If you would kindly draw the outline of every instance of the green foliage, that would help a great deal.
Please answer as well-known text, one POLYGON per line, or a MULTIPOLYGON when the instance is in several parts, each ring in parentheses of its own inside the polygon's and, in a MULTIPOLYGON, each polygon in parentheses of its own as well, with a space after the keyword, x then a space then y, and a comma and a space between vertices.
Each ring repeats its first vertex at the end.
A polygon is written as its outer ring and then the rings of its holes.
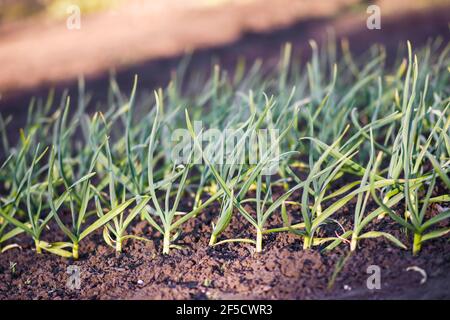
POLYGON ((1 148, 0 187, 0 248, 2 252, 17 247, 17 237, 24 234, 32 240, 38 253, 44 251, 66 257, 79 258, 79 243, 94 232, 102 233, 104 241, 118 252, 123 251, 126 239, 153 241, 149 236, 129 233, 129 227, 139 218, 149 224, 161 238, 161 251, 165 254, 181 246, 186 224, 216 204, 220 213, 213 219, 210 246, 233 242, 251 243, 261 253, 265 234, 290 232, 302 238, 305 250, 318 246, 329 250, 346 243, 353 252, 364 239, 383 237, 400 248, 409 247, 407 238, 400 238, 398 230, 406 229, 411 240, 413 253, 418 254, 424 242, 449 234, 450 143, 449 84, 449 47, 436 40, 414 55, 408 42, 407 59, 397 61, 394 67, 385 67, 386 54, 383 48, 375 46, 355 61, 344 42, 342 59, 338 60, 333 44, 322 50, 312 41, 312 58, 305 66, 297 60, 289 43, 283 48, 279 65, 274 69, 267 68, 258 60, 249 67, 241 59, 231 76, 215 64, 209 78, 203 73, 188 69, 188 58, 182 62, 167 88, 156 90, 153 95, 139 94, 137 76, 128 98, 112 78, 106 108, 95 111, 81 79, 75 105, 66 92, 57 103, 52 91, 46 100, 34 99, 30 104, 27 118, 18 136, 9 135, 12 118, 0 115, 1 148), (278 129, 278 135, 266 146, 254 145, 253 132, 278 129), (248 236, 229 236, 230 224, 240 219, 250 226, 248 236), (182 162, 174 161, 173 154, 175 145, 180 143, 189 150, 182 162), (42 234, 55 232, 56 227, 62 231, 64 239, 50 243, 42 240, 42 234), (373 223, 377 219, 389 219, 392 231, 376 230, 373 223), (224 162, 220 161, 222 146, 235 141, 224 162), (345 218, 351 225, 341 226, 338 221, 345 213, 345 207, 350 209, 345 218), (178 129, 183 129, 182 142, 173 140, 178 129), (218 136, 203 136, 211 128, 218 130, 218 136), (242 132, 238 138, 226 135, 227 130, 242 132), (265 170, 276 164, 275 174, 267 174, 265 170), (202 128, 196 128, 194 121, 202 121, 202 128), (251 155, 257 155, 257 162, 250 162, 251 155))

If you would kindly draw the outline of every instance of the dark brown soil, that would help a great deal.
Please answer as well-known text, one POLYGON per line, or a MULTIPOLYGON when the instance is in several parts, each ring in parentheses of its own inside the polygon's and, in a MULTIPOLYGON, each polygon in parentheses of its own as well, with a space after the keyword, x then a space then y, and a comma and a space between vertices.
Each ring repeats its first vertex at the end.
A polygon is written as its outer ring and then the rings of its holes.
MULTIPOLYGON (((410 252, 395 248, 384 239, 362 240, 358 250, 346 260, 344 268, 338 273, 333 288, 327 289, 338 264, 348 255, 347 245, 342 245, 331 252, 322 252, 318 248, 304 251, 300 237, 287 233, 265 236, 263 254, 255 254, 252 244, 226 244, 211 248, 208 244, 211 222, 218 209, 213 207, 187 223, 185 233, 176 241, 183 249, 172 249, 170 256, 162 256, 159 235, 150 229, 146 222, 137 222, 130 232, 148 237, 152 242, 129 241, 121 255, 117 256, 112 248, 106 246, 100 234, 95 234, 81 244, 81 257, 77 262, 48 254, 36 255, 27 237, 22 237, 21 249, 12 249, 0 255, 0 299, 331 299, 411 299, 450 298, 450 244, 448 238, 426 242, 419 257, 413 257, 410 252), (366 283, 369 276, 366 269, 371 265, 379 265, 381 273, 381 290, 368 290, 366 283), (79 266, 81 275, 81 288, 72 290, 65 286, 69 276, 66 268, 71 265, 79 266), (405 269, 416 266, 422 269, 427 273, 427 281, 421 285, 422 275, 417 271, 405 269)), ((411 240, 388 219, 374 221, 369 229, 390 231, 410 246, 411 240)), ((252 229, 235 216, 232 226, 223 237, 242 237, 251 236, 252 229)), ((342 210, 336 219, 347 229, 354 211, 351 205, 342 210)), ((291 208, 291 215, 299 217, 298 208, 291 208)), ((281 223, 274 218, 271 224, 276 225, 281 223)), ((326 227, 321 233, 327 233, 326 227)))

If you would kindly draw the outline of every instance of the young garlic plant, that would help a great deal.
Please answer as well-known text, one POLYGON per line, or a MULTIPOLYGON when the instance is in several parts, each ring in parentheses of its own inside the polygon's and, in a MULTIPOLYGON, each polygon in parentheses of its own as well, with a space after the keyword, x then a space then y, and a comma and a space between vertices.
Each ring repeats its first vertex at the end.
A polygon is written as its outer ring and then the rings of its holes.
MULTIPOLYGON (((427 212, 431 209, 430 205, 433 203, 448 201, 448 197, 432 197, 434 188, 439 178, 446 187, 450 189, 450 181, 448 177, 450 162, 448 156, 449 147, 447 150, 447 155, 443 157, 443 163, 440 164, 428 151, 433 135, 439 130, 434 130, 421 148, 414 149, 410 134, 406 131, 402 131, 399 136, 402 136, 402 147, 398 148, 391 159, 391 167, 395 167, 402 172, 404 178, 397 181, 405 206, 405 216, 401 217, 393 209, 389 207, 385 200, 389 195, 381 197, 376 193, 375 182, 371 178, 371 193, 373 198, 383 210, 393 219, 403 227, 412 232, 414 236, 412 254, 417 255, 421 249, 423 242, 440 237, 450 232, 450 228, 442 228, 440 229, 432 228, 437 224, 450 218, 450 209, 445 209, 431 218, 427 218, 427 212), (431 173, 421 173, 420 169, 426 157, 433 168, 431 173), (416 159, 414 166, 412 159, 416 159), (417 149, 417 153, 412 151, 417 149), (420 196, 425 193, 424 197, 420 196)), ((383 158, 384 154, 381 151, 378 155, 374 170, 375 172, 383 158)), ((445 138, 446 134, 444 130, 440 130, 438 141, 445 138)), ((448 117, 444 127, 448 128, 450 116, 448 117)), ((414 125, 409 127, 414 129, 414 125)))
POLYGON ((34 153, 30 167, 27 170, 23 182, 17 189, 18 192, 15 198, 0 209, 0 214, 4 220, 1 230, 3 231, 6 226, 6 222, 10 223, 16 227, 7 234, 2 235, 1 242, 3 242, 20 233, 24 232, 31 236, 35 244, 36 253, 42 253, 42 245, 40 239, 42 232, 51 218, 51 214, 43 215, 42 210, 42 202, 43 192, 41 187, 32 185, 32 182, 36 173, 35 168, 40 160, 44 157, 47 149, 40 153, 39 143, 34 153), (16 218, 15 216, 19 210, 19 204, 21 200, 25 201, 27 221, 23 222, 16 218), (20 199, 24 197, 26 199, 20 199))
MULTIPOLYGON (((321 225, 341 208, 352 199, 347 196, 341 198, 330 205, 326 209, 322 210, 322 202, 331 183, 341 172, 343 166, 347 164, 356 153, 358 143, 353 146, 338 158, 332 157, 331 154, 336 148, 344 136, 348 127, 335 142, 324 150, 320 157, 315 161, 310 156, 310 171, 305 181, 302 182, 301 211, 304 225, 304 229, 296 232, 304 237, 304 249, 310 249, 313 245, 317 245, 329 241, 334 240, 334 238, 315 238, 315 235, 321 225), (322 166, 326 163, 325 167, 322 170, 322 166), (310 201, 311 195, 313 200, 310 201)), ((314 154, 313 145, 311 142, 310 155, 314 154)), ((299 177, 294 177, 295 180, 300 181, 299 177)), ((313 142, 318 140, 307 138, 313 142)))
MULTIPOLYGON (((0 196, 0 253, 19 246, 15 243, 5 244, 10 240, 14 239, 18 235, 24 232, 24 228, 10 223, 12 219, 20 221, 16 219, 16 215, 24 215, 23 211, 19 206, 26 187, 30 170, 26 162, 26 156, 29 151, 31 144, 31 134, 26 137, 22 134, 20 142, 17 146, 17 150, 15 150, 5 159, 0 168, 0 181, 5 191, 9 190, 7 194, 0 196)), ((6 131, 6 126, 9 121, 0 115, 0 131, 2 135, 2 142, 4 154, 7 155, 9 151, 9 143, 6 131)))
POLYGON ((277 154, 276 150, 282 140, 290 130, 292 123, 277 137, 271 143, 266 150, 260 145, 258 150, 260 155, 257 164, 249 166, 249 168, 243 172, 242 156, 245 155, 245 143, 246 139, 251 137, 252 133, 259 129, 269 112, 273 106, 273 102, 266 97, 266 105, 263 111, 259 116, 255 111, 251 117, 242 127, 246 129, 236 144, 231 156, 232 160, 227 160, 220 173, 216 168, 216 164, 211 161, 209 153, 204 150, 193 127, 187 111, 186 112, 186 122, 196 149, 200 152, 205 163, 211 172, 224 195, 222 201, 222 209, 218 222, 214 227, 210 242, 211 246, 231 242, 245 242, 254 244, 257 253, 262 251, 263 234, 265 230, 265 226, 268 219, 297 188, 290 189, 275 200, 272 193, 271 182, 270 175, 263 178, 264 174, 263 170, 268 170, 272 166, 283 158, 289 156, 292 152, 277 154), (229 239, 218 242, 216 242, 217 237, 223 232, 230 222, 233 211, 235 207, 241 215, 256 229, 256 240, 250 239, 229 239), (248 202, 254 202, 256 205, 256 218, 242 205, 248 202), (246 198, 252 185, 256 185, 256 199, 246 198), (235 189, 239 188, 240 187, 239 191, 235 193, 235 189))
POLYGON ((179 212, 178 208, 182 197, 186 192, 188 174, 193 165, 191 161, 192 157, 192 150, 188 157, 186 166, 175 163, 172 166, 168 179, 164 179, 159 183, 160 189, 165 189, 164 201, 162 206, 156 192, 158 185, 154 180, 154 172, 155 168, 154 157, 154 153, 157 142, 157 135, 161 128, 161 121, 160 117, 161 109, 161 105, 159 97, 155 94, 157 103, 156 106, 157 109, 150 136, 148 151, 148 177, 149 193, 153 204, 153 208, 144 207, 145 211, 144 215, 148 222, 158 231, 163 235, 163 254, 169 254, 171 248, 177 248, 178 246, 171 243, 178 237, 178 231, 184 223, 194 217, 205 208, 217 199, 221 194, 221 192, 217 192, 209 197, 209 199, 188 212, 179 212), (175 197, 172 196, 172 188, 176 188, 175 193, 175 197), (160 223, 157 222, 156 217, 160 219, 160 223), (177 220, 176 216, 181 216, 177 220))
MULTIPOLYGON (((118 253, 122 252, 123 243, 126 239, 147 240, 147 239, 133 235, 127 235, 126 231, 128 227, 138 214, 140 214, 149 201, 151 197, 139 195, 136 199, 137 205, 125 216, 125 212, 126 209, 121 212, 103 227, 103 238, 108 245, 114 248, 118 253)), ((107 137, 105 146, 108 162, 108 166, 107 170, 109 173, 108 177, 109 183, 108 197, 109 199, 109 206, 107 212, 113 212, 127 202, 126 197, 126 187, 122 184, 122 195, 119 199, 117 195, 118 188, 113 168, 113 162, 109 142, 107 137)), ((97 195, 95 199, 97 214, 100 219, 106 214, 100 202, 99 197, 101 193, 92 186, 92 188, 96 191, 97 195)))
MULTIPOLYGON (((363 232, 367 225, 378 217, 384 210, 382 207, 379 207, 368 214, 365 214, 370 197, 370 187, 369 178, 371 175, 376 176, 372 170, 374 159, 374 144, 372 132, 370 129, 371 150, 369 162, 361 179, 343 187, 326 197, 328 199, 339 195, 343 192, 349 190, 355 186, 359 187, 348 194, 345 198, 350 199, 356 196, 357 200, 354 210, 353 229, 345 232, 341 235, 329 245, 325 249, 329 250, 333 249, 340 244, 345 241, 350 244, 350 251, 355 251, 359 240, 363 239, 383 237, 390 241, 394 244, 401 248, 406 249, 406 247, 402 242, 392 235, 386 232, 372 230, 364 233, 363 232), (350 241, 346 240, 351 237, 350 241)), ((403 194, 397 192, 392 192, 385 198, 387 199, 386 206, 390 208, 399 203, 403 198, 403 194)), ((378 180, 376 185, 382 185, 389 186, 395 182, 392 181, 382 180, 378 180)))
POLYGON ((59 215, 58 210, 61 205, 54 200, 54 179, 53 174, 55 163, 55 150, 53 149, 50 157, 48 185, 48 199, 52 214, 62 232, 70 239, 70 242, 50 243, 47 250, 51 249, 53 253, 66 257, 71 257, 75 259, 79 259, 79 245, 80 241, 119 215, 131 205, 135 198, 132 198, 113 208, 109 212, 102 214, 90 224, 86 221, 88 217, 88 206, 89 202, 92 197, 92 187, 90 181, 95 174, 93 170, 99 150, 92 156, 92 160, 86 175, 81 178, 74 184, 64 191, 65 198, 63 202, 68 202, 68 206, 71 214, 71 227, 67 226, 59 215), (74 199, 75 192, 81 200, 80 206, 74 199), (72 248, 71 252, 67 251, 66 248, 72 248))
POLYGON ((52 214, 61 231, 69 238, 70 242, 55 242, 48 245, 55 253, 66 257, 79 258, 79 245, 80 241, 124 211, 136 198, 131 198, 103 215, 90 223, 86 220, 95 215, 96 210, 91 210, 89 205, 96 189, 92 186, 91 181, 96 174, 93 170, 97 164, 99 154, 104 144, 102 130, 99 124, 99 114, 97 113, 91 118, 81 113, 79 122, 74 122, 69 125, 67 123, 70 101, 68 100, 63 113, 55 127, 54 142, 49 162, 48 191, 47 195, 52 214), (80 151, 75 163, 71 156, 71 140, 76 132, 78 124, 81 124, 82 133, 87 143, 80 151), (60 205, 55 197, 56 189, 64 189, 65 198, 60 205), (60 217, 60 211, 65 212, 70 210, 70 226, 66 225, 66 219, 60 217), (66 250, 71 247, 71 252, 66 250), (76 176, 80 177, 77 181, 76 176))
MULTIPOLYGON (((431 228, 450 217, 450 209, 444 210, 431 218, 427 218, 427 213, 432 202, 443 201, 439 199, 431 199, 438 176, 445 186, 450 189, 450 180, 448 174, 450 170, 448 132, 450 125, 450 115, 446 115, 450 104, 447 102, 445 107, 440 110, 436 109, 426 111, 425 101, 428 85, 428 76, 425 81, 421 99, 417 108, 414 108, 418 91, 418 63, 416 55, 412 64, 411 45, 408 42, 409 64, 403 88, 402 113, 401 126, 395 138, 392 153, 390 157, 388 174, 395 179, 401 175, 404 175, 400 185, 400 189, 404 195, 405 211, 405 216, 401 217, 378 196, 375 189, 373 179, 371 179, 371 193, 373 198, 389 215, 394 220, 402 226, 413 233, 413 254, 417 255, 425 241, 440 237, 450 232, 450 228, 431 228), (431 116, 436 112, 441 115, 430 129, 423 127, 424 119, 428 117, 429 123, 433 123, 431 116), (424 167, 426 164, 425 159, 432 166, 433 170, 426 172, 424 167), (421 185, 417 186, 417 181, 421 181, 421 185), (425 191, 425 198, 420 196, 425 191), (428 129, 429 135, 425 136, 428 129), (432 149, 434 154, 430 154, 432 149)), ((374 170, 375 172, 383 158, 384 153, 380 151, 376 161, 374 170)))

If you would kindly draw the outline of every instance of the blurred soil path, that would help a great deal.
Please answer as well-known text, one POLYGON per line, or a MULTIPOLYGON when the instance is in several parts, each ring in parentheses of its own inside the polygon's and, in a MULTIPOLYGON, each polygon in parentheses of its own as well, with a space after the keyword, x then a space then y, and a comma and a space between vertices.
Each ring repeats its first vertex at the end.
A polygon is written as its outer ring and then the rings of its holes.
POLYGON ((131 0, 115 10, 81 17, 81 29, 68 31, 65 21, 46 21, 42 19, 33 20, 19 25, 11 24, 0 26, 0 108, 4 113, 17 112, 17 106, 25 107, 32 95, 44 96, 50 87, 74 89, 78 75, 83 75, 87 81, 87 88, 95 91, 96 95, 105 95, 110 70, 115 69, 120 84, 127 90, 135 73, 140 75, 140 85, 149 88, 156 85, 164 85, 170 73, 187 50, 196 49, 192 64, 209 68, 212 56, 217 57, 224 66, 232 67, 239 57, 246 57, 249 61, 261 56, 266 61, 277 61, 281 44, 287 41, 292 42, 296 51, 308 49, 308 39, 323 39, 327 30, 333 29, 338 39, 348 37, 353 51, 367 50, 372 43, 379 42, 396 49, 400 43, 408 39, 415 45, 423 44, 427 39, 441 35, 448 41, 449 37, 450 5, 443 6, 440 0, 425 1, 427 9, 423 9, 424 0, 380 0, 376 2, 380 7, 382 15, 382 30, 370 30, 366 28, 367 2, 356 0, 208 0, 209 6, 200 4, 207 0, 160 0, 153 1, 131 0))
POLYGON ((202 5, 202 1, 181 0, 136 1, 132 0, 113 10, 85 16, 81 12, 81 28, 77 30, 68 30, 65 21, 48 21, 36 18, 22 25, 7 25, 0 28, 0 87, 2 92, 27 89, 43 83, 54 83, 75 78, 82 73, 86 77, 107 71, 112 67, 124 67, 152 59, 177 55, 194 48, 201 48, 228 43, 237 40, 242 33, 247 31, 260 32, 287 25, 299 19, 323 17, 327 17, 358 1, 354 0, 321 1, 311 0, 290 1, 286 0, 271 1, 251 0, 226 2, 222 1, 202 5))

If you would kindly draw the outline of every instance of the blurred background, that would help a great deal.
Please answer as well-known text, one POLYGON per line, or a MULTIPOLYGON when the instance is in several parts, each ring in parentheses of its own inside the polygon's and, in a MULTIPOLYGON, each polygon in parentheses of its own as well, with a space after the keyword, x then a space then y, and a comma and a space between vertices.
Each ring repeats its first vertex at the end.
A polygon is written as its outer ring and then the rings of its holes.
POLYGON ((394 51, 407 40, 411 40, 414 46, 419 46, 429 40, 440 36, 447 44, 449 39, 450 0, 384 0, 372 1, 350 0, 75 0, 0 0, 0 109, 2 113, 25 109, 31 96, 45 96, 50 88, 76 90, 77 77, 82 76, 86 79, 86 87, 100 97, 106 90, 111 70, 115 73, 119 83, 126 91, 131 87, 133 75, 137 73, 140 78, 140 86, 150 89, 156 86, 165 85, 170 75, 186 52, 193 52, 191 66, 210 69, 212 59, 231 69, 239 58, 251 60, 261 56, 268 65, 276 63, 283 43, 288 41, 293 43, 294 52, 307 56, 309 51, 308 39, 314 39, 322 43, 331 33, 338 39, 348 39, 353 52, 358 53, 368 49, 372 43, 383 43, 389 50, 394 51), (381 30, 369 30, 365 23, 370 14, 366 10, 372 4, 378 5, 381 11, 381 30))

